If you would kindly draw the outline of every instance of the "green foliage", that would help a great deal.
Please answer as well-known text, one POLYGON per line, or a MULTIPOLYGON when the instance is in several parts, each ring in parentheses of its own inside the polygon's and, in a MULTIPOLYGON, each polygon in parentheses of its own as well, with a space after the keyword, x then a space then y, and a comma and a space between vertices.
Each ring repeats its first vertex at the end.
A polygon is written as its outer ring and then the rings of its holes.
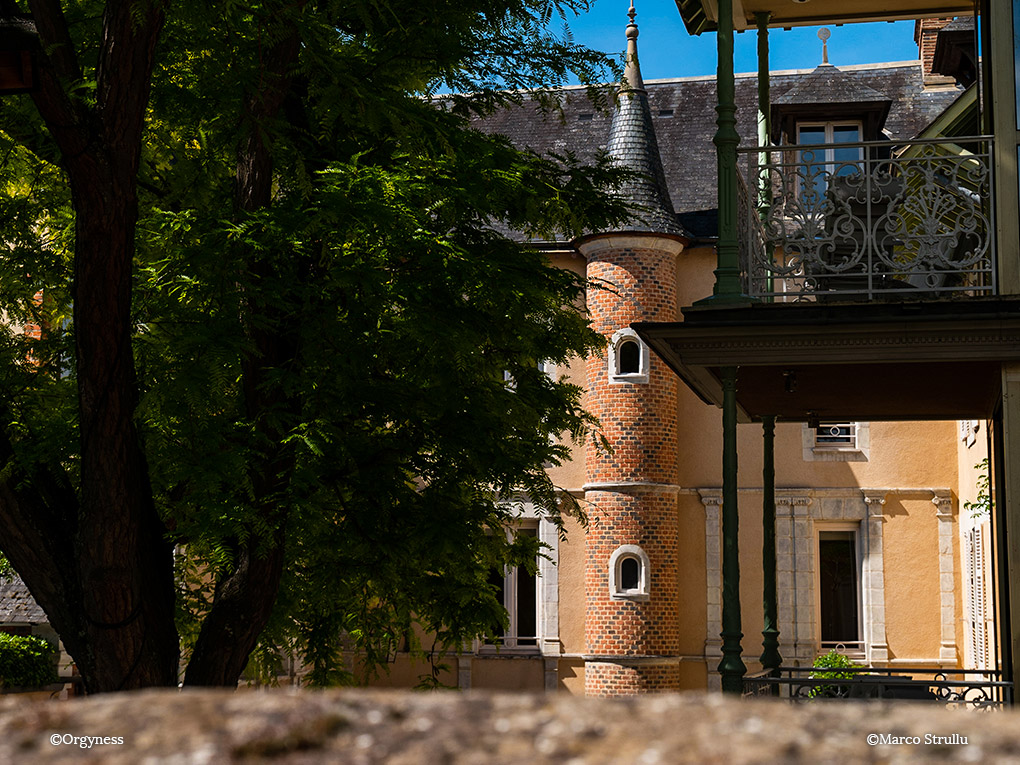
MULTIPOLYGON (((137 417, 156 503, 177 553, 178 628, 187 657, 222 584, 247 545, 264 552, 283 532, 287 559, 273 614, 248 669, 253 677, 271 678, 280 651, 297 650, 308 660, 316 686, 352 682, 386 663, 405 645, 438 668, 422 682, 436 684, 443 654, 507 618, 487 575, 493 567, 534 564, 537 541, 493 531, 513 528, 525 496, 554 521, 581 509, 552 485, 544 468, 567 460, 569 441, 591 436, 597 424, 581 407, 581 388, 538 371, 539 360, 563 364, 602 346, 581 312, 585 281, 498 232, 570 237, 620 221, 627 211, 606 191, 625 177, 603 157, 588 167, 572 156, 538 156, 472 128, 471 118, 534 97, 545 110, 558 108, 554 88, 571 72, 591 84, 613 72, 609 61, 548 27, 588 8, 587 0, 484 0, 429 3, 326 0, 318 4, 186 2, 169 10, 159 47, 141 159, 132 347, 139 385, 137 417), (272 200, 255 211, 241 208, 235 196, 238 168, 253 132, 272 157, 272 200), (253 116, 269 84, 290 78, 282 108, 266 116, 253 116), (295 67, 271 71, 271 49, 294 35, 300 43, 295 67), (281 350, 279 365, 259 356, 267 345, 281 350), (413 635, 430 634, 428 649, 413 635)), ((9 248, 0 262, 0 301, 9 319, 43 326, 42 339, 31 341, 7 324, 0 331, 2 417, 27 475, 59 463, 76 482, 79 438, 73 339, 73 214, 70 191, 53 146, 26 96, 0 103, 0 238, 9 248)), ((65 10, 84 75, 71 97, 94 100, 101 2, 85 0, 65 10)), ((605 105, 605 89, 592 88, 591 97, 605 105)))
POLYGON ((58 681, 54 659, 54 649, 45 639, 32 636, 18 636, 0 633, 0 687, 42 687, 58 681))
MULTIPOLYGON (((859 666, 834 648, 827 653, 816 658, 812 664, 814 668, 838 670, 854 668, 859 666)), ((828 698, 844 696, 846 692, 845 686, 831 685, 819 685, 812 688, 808 694, 810 698, 828 698)), ((851 672, 828 671, 811 672, 810 679, 852 679, 855 675, 851 672)))
POLYGON ((977 495, 974 501, 967 501, 963 502, 964 509, 968 511, 973 519, 979 519, 990 517, 991 511, 990 478, 989 461, 986 457, 974 466, 979 472, 976 482, 977 495))

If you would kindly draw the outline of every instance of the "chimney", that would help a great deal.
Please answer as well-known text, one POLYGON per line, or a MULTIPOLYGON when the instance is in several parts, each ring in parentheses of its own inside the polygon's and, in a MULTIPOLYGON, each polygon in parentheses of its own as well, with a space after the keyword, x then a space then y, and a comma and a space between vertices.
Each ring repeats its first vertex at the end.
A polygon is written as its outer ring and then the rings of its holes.
POLYGON ((939 31, 951 21, 952 17, 945 18, 932 18, 920 19, 916 21, 914 35, 919 51, 919 57, 921 61, 923 74, 926 84, 934 79, 939 81, 946 79, 932 72, 932 68, 934 55, 939 31))

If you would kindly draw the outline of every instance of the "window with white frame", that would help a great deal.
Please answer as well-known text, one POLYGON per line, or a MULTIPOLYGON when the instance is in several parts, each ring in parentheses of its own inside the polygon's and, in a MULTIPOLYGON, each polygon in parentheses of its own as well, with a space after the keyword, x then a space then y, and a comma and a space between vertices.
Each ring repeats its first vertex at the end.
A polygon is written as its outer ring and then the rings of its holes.
POLYGON ((812 205, 821 203, 831 178, 861 172, 862 148, 858 145, 862 139, 862 123, 858 121, 823 122, 800 122, 797 126, 798 163, 801 175, 799 192, 803 203, 812 205))
POLYGON ((608 352, 609 378, 612 383, 621 384, 636 384, 647 383, 649 378, 650 351, 648 347, 641 339, 634 330, 627 328, 619 330, 611 337, 608 352))
POLYGON ((816 539, 816 606, 819 647, 823 653, 840 645, 850 653, 863 652, 865 647, 862 627, 861 568, 856 525, 824 526, 818 529, 816 539))
MULTIPOLYGON (((498 589, 502 602, 508 613, 508 625, 500 634, 488 636, 488 642, 506 648, 513 649, 522 648, 526 649, 537 648, 539 641, 539 578, 536 573, 529 573, 525 567, 511 567, 503 571, 493 571, 490 577, 490 583, 498 589)), ((538 537, 538 524, 529 524, 517 530, 517 534, 533 537, 538 537)))
POLYGON ((609 559, 609 572, 610 594, 612 598, 636 600, 648 600, 650 593, 650 569, 648 556, 640 546, 634 545, 622 545, 615 550, 609 559))
POLYGON ((803 425, 803 457, 805 461, 867 461, 870 453, 870 424, 862 422, 832 421, 803 425))

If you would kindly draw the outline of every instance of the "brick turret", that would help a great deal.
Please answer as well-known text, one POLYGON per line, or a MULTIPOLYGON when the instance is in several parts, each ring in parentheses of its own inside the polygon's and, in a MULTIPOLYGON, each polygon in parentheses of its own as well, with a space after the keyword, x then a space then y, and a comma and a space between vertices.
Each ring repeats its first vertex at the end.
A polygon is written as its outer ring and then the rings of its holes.
POLYGON ((629 15, 627 65, 608 146, 612 158, 639 174, 620 191, 628 201, 641 209, 623 230, 589 235, 577 245, 588 261, 588 280, 609 287, 589 289, 587 304, 593 324, 609 341, 608 353, 587 360, 588 408, 599 418, 611 452, 592 442, 587 449, 585 494, 591 521, 587 535, 585 693, 597 696, 672 690, 679 688, 678 518, 676 477, 678 461, 677 408, 678 380, 629 327, 637 321, 670 321, 676 318, 676 259, 686 241, 667 192, 649 107, 637 60, 635 12, 632 4, 629 15))

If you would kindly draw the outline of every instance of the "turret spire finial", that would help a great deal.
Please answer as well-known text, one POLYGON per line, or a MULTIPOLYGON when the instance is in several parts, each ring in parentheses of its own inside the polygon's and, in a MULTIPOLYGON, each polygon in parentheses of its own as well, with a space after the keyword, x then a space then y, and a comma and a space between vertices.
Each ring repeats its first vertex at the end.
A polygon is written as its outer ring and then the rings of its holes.
POLYGON ((636 11, 634 5, 634 0, 631 0, 628 16, 630 20, 626 28, 627 48, 624 77, 624 85, 626 90, 642 90, 644 86, 641 77, 638 61, 637 45, 638 27, 635 21, 636 11))
POLYGON ((818 31, 817 35, 823 44, 823 64, 829 64, 827 46, 827 41, 831 34, 828 28, 823 27, 818 31))

